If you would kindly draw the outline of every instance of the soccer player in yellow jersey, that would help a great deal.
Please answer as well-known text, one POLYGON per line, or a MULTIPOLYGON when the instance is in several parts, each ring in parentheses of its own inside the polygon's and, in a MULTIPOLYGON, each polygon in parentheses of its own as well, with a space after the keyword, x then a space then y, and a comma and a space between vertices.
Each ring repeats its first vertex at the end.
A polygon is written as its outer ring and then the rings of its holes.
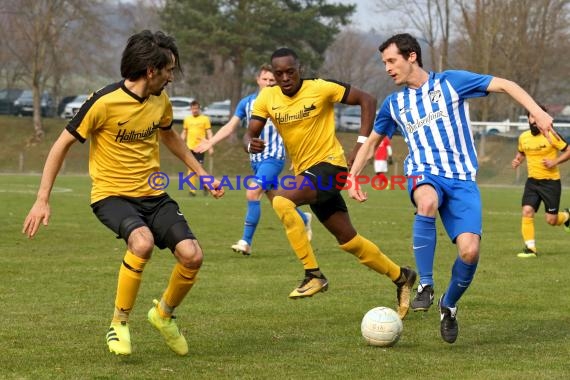
MULTIPOLYGON (((519 167, 526 157, 528 172, 528 177, 526 182, 522 199, 522 235, 525 245, 524 249, 517 256, 521 258, 537 258, 537 252, 535 239, 534 216, 542 201, 544 204, 546 221, 549 225, 556 226, 564 225, 566 231, 570 233, 570 209, 566 208, 563 212, 559 210, 561 191, 560 171, 558 165, 570 159, 570 150, 567 143, 561 138, 552 138, 551 144, 539 130, 532 115, 527 114, 529 122, 530 130, 522 133, 518 140, 518 151, 512 162, 513 169, 519 167)), ((545 107, 541 106, 545 112, 545 107)))
MULTIPOLYGON (((193 100, 190 104, 192 114, 184 119, 183 124, 183 130, 180 137, 184 140, 194 156, 202 166, 204 163, 204 153, 197 152, 196 149, 204 139, 211 139, 212 135, 210 119, 205 115, 201 114, 199 101, 193 100)), ((190 167, 188 172, 192 186, 189 190, 190 196, 195 196, 198 182, 197 175, 190 167)), ((207 153, 213 154, 213 149, 211 146, 207 153)), ((204 189, 204 194, 207 195, 207 189, 204 189)))
MULTIPOLYGON (((400 318, 405 318, 409 308, 411 290, 415 282, 416 274, 412 269, 400 267, 383 254, 375 244, 358 234, 350 220, 347 208, 340 191, 346 184, 347 164, 343 149, 335 135, 334 104, 341 103, 360 106, 362 112, 361 135, 366 136, 370 133, 375 113, 376 99, 371 95, 355 87, 342 83, 319 79, 302 79, 297 55, 292 49, 282 48, 272 53, 271 62, 277 86, 262 89, 255 101, 247 132, 244 138, 245 149, 250 153, 258 153, 264 150, 264 140, 258 138, 267 119, 271 119, 281 136, 292 162, 295 178, 291 183, 269 192, 273 208, 284 225, 289 242, 305 270, 305 279, 288 296, 293 299, 309 297, 328 288, 328 280, 321 271, 310 242, 307 236, 301 216, 294 210, 298 206, 308 204, 321 223, 334 235, 341 248, 357 257, 361 263, 381 274, 388 276, 397 286, 398 311, 400 318)), ((364 136, 356 144, 351 157, 355 154, 364 136)))
MULTIPOLYGON (((160 301, 154 300, 154 306, 148 311, 148 321, 161 333, 169 347, 179 355, 187 355, 188 347, 174 320, 173 311, 180 304, 195 282, 203 259, 203 252, 176 202, 160 188, 161 182, 152 179, 159 170, 159 138, 172 153, 200 175, 208 175, 188 149, 178 133, 172 130, 172 108, 168 97, 163 90, 173 79, 173 71, 180 68, 178 49, 173 38, 162 33, 145 30, 130 37, 122 54, 121 73, 123 80, 100 89, 87 100, 56 141, 48 154, 36 200, 24 222, 23 232, 32 239, 41 224, 48 225, 50 214, 49 198, 55 180, 70 147, 77 141, 84 142, 90 137, 89 169, 92 181, 91 206, 94 213, 101 222, 126 242, 127 246, 119 271, 114 314, 106 337, 109 350, 118 355, 129 355, 132 351, 128 320, 140 286, 142 273, 155 245, 161 249, 168 247, 177 259, 169 281, 160 301)), ((220 182, 214 179, 210 190, 215 198, 223 196, 223 189, 218 190, 220 182)))

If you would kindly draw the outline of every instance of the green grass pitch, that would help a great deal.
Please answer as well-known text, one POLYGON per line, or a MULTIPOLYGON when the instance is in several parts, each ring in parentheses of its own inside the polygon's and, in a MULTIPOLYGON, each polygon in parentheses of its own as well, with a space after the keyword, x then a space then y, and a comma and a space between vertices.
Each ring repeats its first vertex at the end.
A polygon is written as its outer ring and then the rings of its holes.
MULTIPOLYGON (((542 208, 535 221, 539 259, 520 259, 515 256, 522 246, 520 234, 520 199, 522 187, 500 188, 482 187, 484 231, 479 268, 473 284, 459 304, 459 338, 453 346, 443 342, 439 335, 439 316, 435 306, 427 313, 410 313, 404 322, 404 333, 397 346, 386 349, 367 346, 360 334, 360 321, 365 312, 376 306, 395 307, 395 288, 389 279, 369 270, 339 248, 331 235, 315 219, 313 243, 321 268, 330 280, 329 291, 304 300, 288 300, 287 295, 303 277, 302 267, 289 246, 282 227, 266 200, 262 200, 262 219, 256 234, 251 258, 235 254, 229 248, 241 235, 245 205, 244 191, 230 191, 220 200, 199 196, 193 199, 177 189, 168 192, 178 201, 206 254, 198 283, 177 311, 178 323, 189 342, 190 355, 180 358, 168 350, 160 335, 146 322, 146 312, 165 287, 174 261, 169 251, 156 250, 144 273, 141 289, 130 321, 134 353, 129 357, 117 357, 109 353, 104 339, 112 313, 117 274, 125 245, 95 219, 89 206, 89 177, 64 175, 57 180, 51 201, 52 213, 50 225, 29 241, 21 234, 22 222, 35 198, 39 176, 0 175, 0 306, 0 379, 434 379, 559 379, 568 377, 570 346, 570 295, 567 277, 570 260, 570 236, 560 228, 545 225, 542 208)), ((370 199, 361 205, 346 197, 353 223, 361 234, 377 243, 393 260, 402 265, 414 265, 411 244, 412 209, 405 191, 369 191, 370 199)), ((438 241, 434 274, 437 298, 445 290, 456 251, 438 221, 438 241)), ((563 197, 562 208, 570 204, 568 190, 563 197)))

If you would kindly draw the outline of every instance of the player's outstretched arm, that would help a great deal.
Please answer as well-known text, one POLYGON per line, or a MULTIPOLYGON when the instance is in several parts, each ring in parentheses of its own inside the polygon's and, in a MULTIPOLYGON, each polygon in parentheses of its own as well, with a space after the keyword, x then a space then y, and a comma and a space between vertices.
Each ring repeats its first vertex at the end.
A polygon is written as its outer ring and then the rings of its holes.
POLYGON ((202 141, 195 149, 196 152, 201 153, 205 152, 209 150, 219 142, 225 139, 235 132, 241 123, 241 119, 234 115, 225 125, 216 132, 212 137, 202 141))
POLYGON ((539 128, 544 136, 552 143, 551 139, 551 135, 558 139, 559 138, 553 128, 553 118, 539 106, 529 94, 515 82, 505 79, 497 77, 494 77, 491 81, 487 89, 490 92, 499 92, 506 93, 528 111, 534 118, 538 128, 539 128))
POLYGON ((47 226, 49 222, 49 218, 51 213, 49 204, 49 200, 53 185, 69 149, 76 140, 74 136, 65 129, 60 135, 51 148, 45 163, 39 189, 36 200, 25 219, 22 232, 30 238, 34 237, 41 224, 47 226))
POLYGON ((372 130, 376 111, 377 99, 370 94, 355 87, 351 87, 345 102, 351 105, 359 105, 361 109, 361 124, 359 132, 359 138, 347 158, 348 166, 351 167, 358 151, 361 147, 362 142, 364 138, 369 136, 372 130))
POLYGON ((372 132, 366 141, 362 145, 358 151, 351 167, 348 179, 350 182, 348 189, 348 193, 350 197, 360 202, 367 200, 367 193, 361 190, 356 183, 356 178, 362 171, 366 165, 369 159, 373 157, 375 149, 384 137, 384 135, 380 135, 374 131, 372 132))

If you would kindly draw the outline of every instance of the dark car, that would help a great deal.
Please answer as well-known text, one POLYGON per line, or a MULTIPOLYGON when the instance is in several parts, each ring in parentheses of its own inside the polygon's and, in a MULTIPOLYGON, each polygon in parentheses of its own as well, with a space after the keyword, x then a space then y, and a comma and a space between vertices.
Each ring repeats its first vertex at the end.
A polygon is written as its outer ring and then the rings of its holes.
MULTIPOLYGON (((20 116, 29 116, 33 115, 33 95, 31 90, 25 90, 14 102, 14 110, 13 114, 20 116)), ((53 116, 53 100, 51 96, 45 91, 42 95, 40 102, 41 108, 41 116, 44 117, 53 116)))
POLYGON ((66 96, 62 98, 58 105, 57 109, 56 114, 63 118, 66 117, 63 115, 65 108, 65 106, 76 99, 77 95, 72 95, 70 96, 66 96))
POLYGON ((0 114, 14 114, 14 101, 19 98, 23 91, 19 89, 2 89, 0 92, 0 114))

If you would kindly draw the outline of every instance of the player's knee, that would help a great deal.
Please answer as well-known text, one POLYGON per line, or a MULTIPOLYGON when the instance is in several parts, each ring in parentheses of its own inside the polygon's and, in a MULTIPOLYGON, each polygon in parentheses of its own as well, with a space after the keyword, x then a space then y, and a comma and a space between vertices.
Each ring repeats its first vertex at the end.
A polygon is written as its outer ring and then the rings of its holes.
POLYGON ((263 190, 260 186, 259 188, 253 188, 246 190, 246 199, 249 201, 255 201, 259 200, 263 192, 263 190))
POLYGON ((557 218, 547 218, 546 220, 547 224, 551 225, 552 226, 556 226, 557 224, 557 218))
POLYGON ((200 246, 196 240, 187 239, 178 243, 175 249, 174 253, 179 263, 186 268, 197 269, 201 267, 203 260, 203 252, 200 246))
POLYGON ((462 261, 468 264, 473 264, 478 262, 479 258, 479 246, 474 244, 472 244, 464 247, 463 247, 459 253, 460 257, 462 261))
POLYGON ((128 246, 129 250, 139 257, 144 258, 149 258, 151 255, 154 248, 154 239, 150 230, 146 227, 139 227, 131 232, 128 239, 128 246))
POLYGON ((436 215, 437 214, 438 206, 437 200, 429 199, 427 199, 417 204, 417 211, 418 215, 428 216, 432 217, 436 215))

